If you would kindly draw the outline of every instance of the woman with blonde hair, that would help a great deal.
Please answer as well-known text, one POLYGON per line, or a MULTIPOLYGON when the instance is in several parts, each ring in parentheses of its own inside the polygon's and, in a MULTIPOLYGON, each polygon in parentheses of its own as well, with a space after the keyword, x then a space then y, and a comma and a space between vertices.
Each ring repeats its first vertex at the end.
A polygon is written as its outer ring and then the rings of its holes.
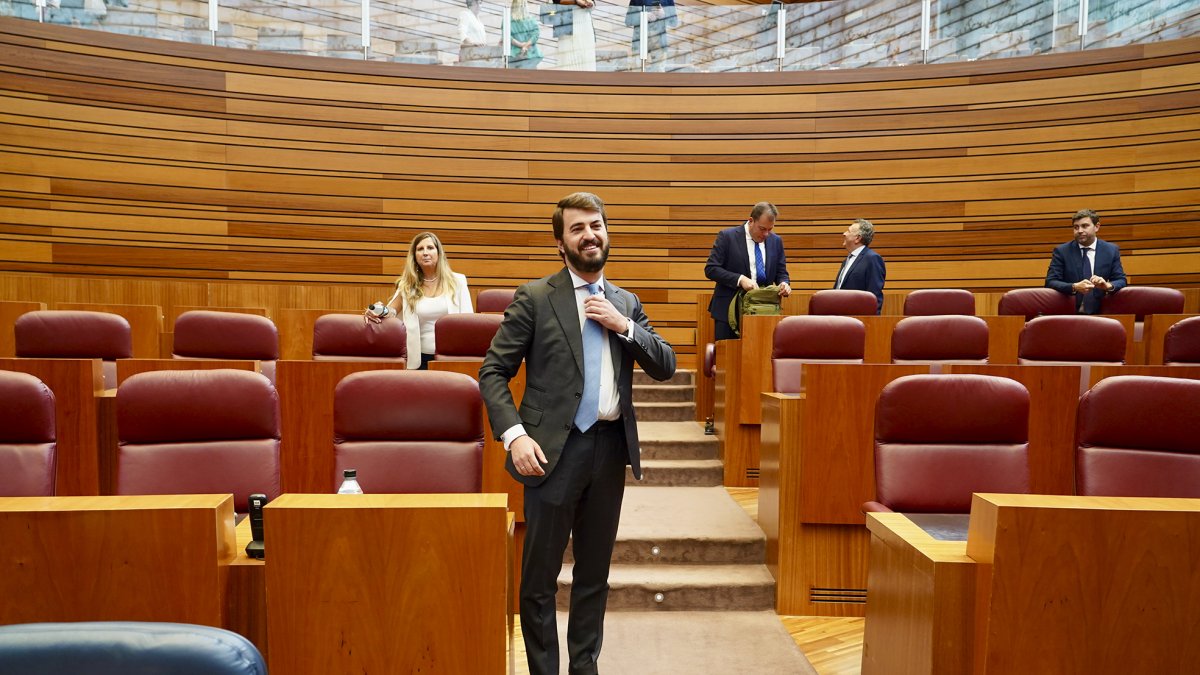
POLYGON ((451 271, 441 242, 433 232, 422 232, 413 238, 402 275, 395 282, 395 291, 389 302, 372 304, 365 313, 366 319, 377 322, 392 316, 402 318, 406 328, 408 369, 425 369, 435 354, 434 325, 438 318, 450 314, 473 312, 466 276, 451 271))

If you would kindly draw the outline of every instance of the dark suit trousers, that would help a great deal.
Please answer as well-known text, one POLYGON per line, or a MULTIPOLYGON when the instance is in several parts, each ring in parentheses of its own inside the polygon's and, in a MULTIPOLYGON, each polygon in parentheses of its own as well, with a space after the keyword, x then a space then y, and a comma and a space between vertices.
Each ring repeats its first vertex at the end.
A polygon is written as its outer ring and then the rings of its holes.
POLYGON ((572 428, 556 467, 541 485, 524 487, 526 530, 524 542, 520 602, 521 623, 531 675, 559 675, 559 654, 555 597, 566 545, 571 538, 575 563, 567 635, 570 674, 596 674, 608 592, 608 574, 620 515, 628 455, 621 421, 611 422, 598 422, 586 434, 572 428))

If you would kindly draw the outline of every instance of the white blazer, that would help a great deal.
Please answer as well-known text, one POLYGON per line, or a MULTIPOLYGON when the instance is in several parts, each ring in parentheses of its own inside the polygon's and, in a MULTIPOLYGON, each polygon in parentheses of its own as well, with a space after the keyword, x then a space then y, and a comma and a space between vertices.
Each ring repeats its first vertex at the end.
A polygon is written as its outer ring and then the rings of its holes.
MULTIPOLYGON (((406 328, 407 368, 414 370, 419 368, 421 362, 420 329, 416 312, 406 304, 401 317, 406 328)), ((473 313, 473 309, 466 277, 459 273, 453 273, 457 286, 457 293, 452 297, 448 298, 448 314, 473 313)))

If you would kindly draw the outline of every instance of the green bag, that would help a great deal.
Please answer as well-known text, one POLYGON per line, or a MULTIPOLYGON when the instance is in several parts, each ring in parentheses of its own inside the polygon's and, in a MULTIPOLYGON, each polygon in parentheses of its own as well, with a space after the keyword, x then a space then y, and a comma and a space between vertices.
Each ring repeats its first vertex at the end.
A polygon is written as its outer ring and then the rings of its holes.
POLYGON ((777 315, 781 314, 779 287, 775 284, 747 291, 739 290, 730 303, 728 314, 728 321, 735 334, 740 335, 740 318, 745 315, 777 315))

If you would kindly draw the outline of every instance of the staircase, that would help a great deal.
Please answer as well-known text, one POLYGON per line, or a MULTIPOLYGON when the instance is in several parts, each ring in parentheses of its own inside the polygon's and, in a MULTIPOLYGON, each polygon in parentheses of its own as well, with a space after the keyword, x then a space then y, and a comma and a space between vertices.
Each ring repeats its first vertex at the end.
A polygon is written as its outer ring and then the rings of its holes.
MULTIPOLYGON (((629 610, 753 611, 770 610, 774 607, 774 581, 765 565, 765 538, 760 528, 721 486, 722 470, 716 438, 704 435, 702 425, 694 420, 692 371, 679 371, 669 382, 654 382, 638 371, 634 380, 634 401, 642 450, 643 481, 638 482, 629 473, 610 576, 609 612, 629 610)), ((558 605, 560 610, 568 608, 572 572, 570 548, 559 581, 558 605)))

